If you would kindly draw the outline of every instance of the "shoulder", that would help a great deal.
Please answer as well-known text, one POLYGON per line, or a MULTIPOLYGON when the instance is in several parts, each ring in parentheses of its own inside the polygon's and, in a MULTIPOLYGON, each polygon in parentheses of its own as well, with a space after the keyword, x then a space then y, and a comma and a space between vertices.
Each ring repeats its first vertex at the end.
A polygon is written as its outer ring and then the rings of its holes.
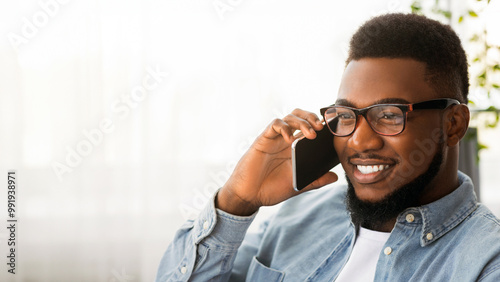
POLYGON ((500 254, 500 221, 486 206, 477 202, 475 210, 470 213, 468 217, 464 219, 462 223, 453 229, 455 238, 455 242, 462 244, 465 247, 470 246, 470 248, 478 249, 480 248, 491 251, 496 250, 496 252, 500 254))
POLYGON ((500 221, 485 205, 478 203, 475 211, 464 221, 463 226, 458 234, 458 235, 465 240, 461 240, 462 252, 470 254, 479 261, 483 261, 485 264, 478 281, 500 281, 495 279, 500 279, 500 221), (496 277, 492 280, 490 279, 496 277))
POLYGON ((500 281, 500 221, 486 206, 479 204, 476 215, 478 223, 476 226, 480 234, 478 234, 477 240, 482 242, 484 248, 482 253, 491 258, 483 270, 478 280, 479 281, 500 281))
POLYGON ((477 232, 485 233, 494 237, 498 238, 498 244, 500 247, 500 221, 484 204, 478 203, 476 208, 469 217, 468 221, 468 225, 472 225, 479 228, 478 229, 474 228, 470 230, 477 232))

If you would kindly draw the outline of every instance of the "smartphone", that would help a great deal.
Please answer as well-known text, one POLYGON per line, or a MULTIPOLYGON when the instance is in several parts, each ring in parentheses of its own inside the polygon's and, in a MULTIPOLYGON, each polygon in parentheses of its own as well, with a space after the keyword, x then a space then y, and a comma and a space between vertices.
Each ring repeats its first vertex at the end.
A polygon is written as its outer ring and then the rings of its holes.
POLYGON ((339 164, 339 160, 333 144, 334 135, 328 129, 327 125, 324 125, 323 129, 315 132, 317 135, 315 139, 308 139, 303 137, 294 141, 292 145, 293 186, 297 192, 304 188, 339 164))

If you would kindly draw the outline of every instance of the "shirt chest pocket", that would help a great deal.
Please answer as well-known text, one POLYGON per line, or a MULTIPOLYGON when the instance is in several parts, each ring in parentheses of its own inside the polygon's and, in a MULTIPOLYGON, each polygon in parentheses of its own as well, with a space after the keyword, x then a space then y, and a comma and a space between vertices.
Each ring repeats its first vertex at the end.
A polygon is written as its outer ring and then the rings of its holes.
POLYGON ((283 280, 285 273, 268 267, 263 264, 254 256, 248 270, 246 281, 252 282, 256 281, 279 282, 283 280))

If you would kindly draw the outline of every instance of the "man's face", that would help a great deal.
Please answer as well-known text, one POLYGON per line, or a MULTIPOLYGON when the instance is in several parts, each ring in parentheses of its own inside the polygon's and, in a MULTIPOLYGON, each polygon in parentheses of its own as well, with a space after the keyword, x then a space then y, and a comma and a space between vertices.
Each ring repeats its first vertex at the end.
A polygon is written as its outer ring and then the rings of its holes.
MULTIPOLYGON (((359 117, 356 130, 350 136, 334 138, 334 145, 346 174, 353 186, 356 195, 359 200, 372 203, 380 202, 404 186, 426 173, 436 153, 442 150, 442 121, 442 110, 418 110, 407 114, 407 121, 404 131, 398 135, 392 136, 382 136, 373 131, 364 117, 359 117), (372 169, 378 171, 368 172, 372 169)), ((437 94, 425 80, 425 64, 409 59, 367 58, 356 61, 351 61, 344 72, 336 104, 359 108, 367 107, 375 104, 388 103, 410 104, 443 97, 437 94)), ((422 193, 429 193, 429 186, 422 193)))

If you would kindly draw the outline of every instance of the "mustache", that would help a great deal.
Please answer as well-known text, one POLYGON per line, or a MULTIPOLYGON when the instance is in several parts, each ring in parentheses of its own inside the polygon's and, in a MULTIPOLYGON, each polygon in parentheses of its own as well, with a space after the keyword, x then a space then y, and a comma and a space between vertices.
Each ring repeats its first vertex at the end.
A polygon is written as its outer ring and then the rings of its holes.
POLYGON ((363 154, 357 153, 347 157, 347 159, 350 163, 352 159, 370 159, 374 160, 374 159, 383 161, 384 162, 388 162, 397 163, 399 162, 395 159, 378 155, 373 153, 363 154))

